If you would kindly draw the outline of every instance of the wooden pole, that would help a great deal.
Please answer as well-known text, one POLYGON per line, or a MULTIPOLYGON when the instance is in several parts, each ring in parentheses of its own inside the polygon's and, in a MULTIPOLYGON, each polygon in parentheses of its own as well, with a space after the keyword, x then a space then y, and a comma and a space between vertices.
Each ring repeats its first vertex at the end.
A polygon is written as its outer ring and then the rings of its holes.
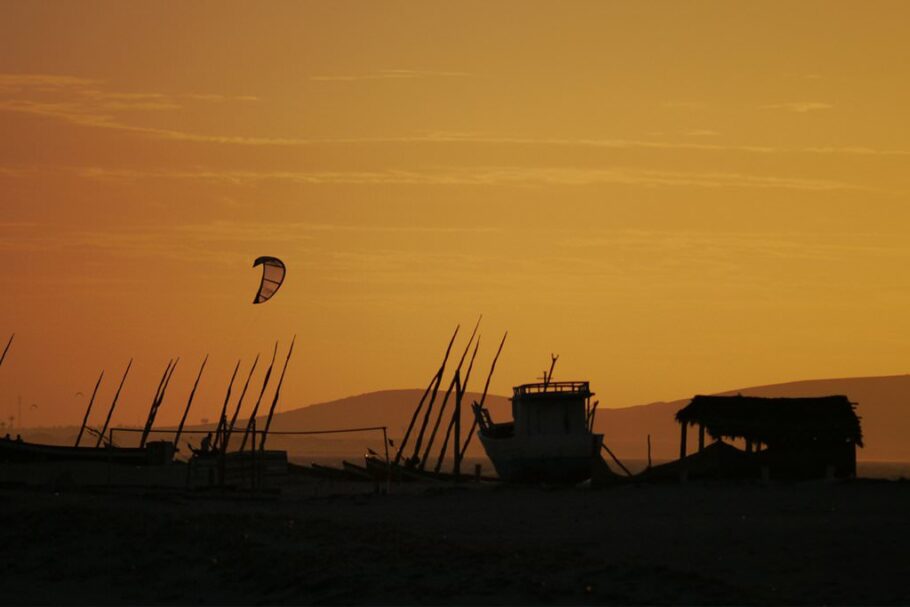
POLYGON ((398 465, 403 454, 405 446, 418 416, 436 381, 436 376, 434 375, 427 387, 413 413, 408 427, 403 438, 400 442, 397 449, 394 464, 398 465))
POLYGON ((231 377, 217 425, 214 444, 216 448, 223 452, 226 444, 225 436, 227 432, 227 425, 226 412, 235 379, 238 372, 241 361, 239 358, 231 377))
POLYGON ((684 421, 681 424, 681 433, 680 452, 679 459, 682 460, 686 457, 687 439, 687 427, 688 423, 684 421))
POLYGON ((202 363, 188 398, 188 400, 176 432, 174 440, 174 447, 179 450, 178 443, 181 435, 192 403, 200 380, 208 359, 208 353, 202 363))
POLYGON ((173 364, 173 359, 169 359, 167 366, 160 380, 151 404, 140 442, 142 444, 144 444, 147 434, 151 426, 150 426, 153 414, 157 405, 163 387, 165 383, 172 364, 173 364))
MULTIPOLYGON (((439 409, 436 420, 422 456, 419 463, 419 469, 423 472, 429 457, 429 453, 435 440, 444 413, 446 409, 449 398, 455 386, 455 376, 453 376, 439 409)), ((467 355, 470 350, 471 345, 476 335, 480 320, 479 318, 456 368, 456 375, 460 372, 467 355)))
POLYGON ((250 416, 242 441, 239 451, 244 451, 250 431, 254 433, 252 447, 255 452, 255 418, 259 408, 260 404, 269 382, 277 353, 278 342, 276 341, 271 361, 265 375, 261 390, 250 416))
MULTIPOLYGON (((500 355, 508 334, 506 331, 492 362, 490 370, 488 374, 479 407, 483 407, 488 390, 491 378, 495 369, 496 364, 500 355)), ((477 421, 476 416, 463 446, 456 452, 456 457, 459 458, 465 453, 471 441, 477 426, 477 421)))
POLYGON ((2 355, 0 355, 0 366, 2 366, 8 352, 15 336, 14 332, 9 339, 3 351, 2 355))
POLYGON ((121 391, 132 365, 133 359, 131 358, 122 377, 108 412, 103 426, 98 434, 98 440, 96 444, 96 448, 100 447, 106 433, 114 410, 118 401, 121 391))
POLYGON ((290 359, 293 351, 296 338, 295 335, 290 346, 275 392, 267 417, 265 426, 260 441, 260 450, 264 451, 266 441, 274 412, 279 400, 280 392, 288 365, 290 359))
MULTIPOLYGON (((433 377, 415 409, 405 434, 400 443, 397 450, 394 464, 398 465, 404 452, 405 448, 418 416, 423 407, 427 397, 435 384, 437 384, 438 372, 433 377)), ((461 325, 457 325, 455 330, 449 343, 446 352, 445 359, 447 359, 452 346, 461 325)))
POLYGON ((649 470, 652 466, 651 449, 651 436, 649 433, 647 436, 647 458, 648 463, 647 465, 649 470))
POLYGON ((618 466, 624 471, 627 476, 632 477, 633 475, 622 463, 609 448, 605 443, 602 443, 602 448, 607 451, 607 452, 618 466))
MULTIPOLYGON (((434 468, 435 473, 439 473, 447 451, 451 435, 453 431, 456 415, 454 411, 449 422, 441 449, 434 468)), ((480 343, 480 339, 478 336, 469 364, 462 387, 463 394, 467 389, 467 387, 479 347, 480 343)), ((455 449, 457 450, 457 444, 455 449)))
MULTIPOLYGON (((462 402, 464 393, 460 379, 460 373, 456 371, 455 379, 456 383, 456 396, 454 416, 455 417, 454 434, 454 443, 456 446, 461 444, 461 418, 462 402)), ((454 477, 456 482, 460 481, 461 464, 463 452, 456 450, 455 454, 453 470, 454 477)))
POLYGON ((387 427, 384 425, 382 429, 383 433, 383 438, 385 455, 385 459, 387 476, 386 481, 386 492, 387 496, 390 492, 391 484, 391 471, 389 453, 389 449, 387 427))
POLYGON ((420 450, 428 423, 444 374, 447 363, 455 337, 457 334, 458 328, 456 331, 446 351, 445 356, 436 376, 436 381, 427 407, 423 419, 419 432, 415 441, 414 451, 410 461, 416 463, 419 459, 420 450))
POLYGON ((75 441, 75 446, 78 447, 85 429, 93 403, 101 382, 104 375, 103 369, 95 385, 89 402, 87 407, 81 427, 75 441))
POLYGON ((698 445, 698 451, 700 452, 704 450, 705 438, 705 428, 703 424, 699 424, 698 445))
POLYGON ((140 448, 144 447, 152 429, 158 410, 164 399, 166 391, 176 367, 179 361, 179 357, 173 360, 173 364, 170 364, 168 370, 166 370, 160 390, 155 401, 153 401, 141 439, 140 444, 140 448))
POLYGON ((589 432, 593 432, 594 424, 596 416, 597 409, 599 405, 599 400, 594 402, 594 403, 590 411, 588 421, 588 428, 589 432))
MULTIPOLYGON (((259 359, 259 355, 258 352, 256 357, 245 382, 233 414, 229 423, 226 427, 226 431, 223 436, 222 445, 222 450, 227 451, 232 434, 248 388, 259 359)), ((231 394, 228 393, 228 399, 231 394)))

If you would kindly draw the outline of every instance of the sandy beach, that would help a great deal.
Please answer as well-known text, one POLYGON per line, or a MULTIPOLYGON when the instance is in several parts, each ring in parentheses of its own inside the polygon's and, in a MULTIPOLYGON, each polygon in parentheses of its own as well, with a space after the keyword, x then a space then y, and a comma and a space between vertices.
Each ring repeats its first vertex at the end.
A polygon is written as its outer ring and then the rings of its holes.
POLYGON ((7 488, 1 493, 4 604, 773 604, 907 604, 910 599, 905 577, 908 561, 910 482, 855 481, 844 483, 628 485, 599 490, 480 486, 402 487, 391 495, 373 495, 367 486, 324 485, 304 496, 225 497, 202 493, 148 493, 54 492, 7 488))

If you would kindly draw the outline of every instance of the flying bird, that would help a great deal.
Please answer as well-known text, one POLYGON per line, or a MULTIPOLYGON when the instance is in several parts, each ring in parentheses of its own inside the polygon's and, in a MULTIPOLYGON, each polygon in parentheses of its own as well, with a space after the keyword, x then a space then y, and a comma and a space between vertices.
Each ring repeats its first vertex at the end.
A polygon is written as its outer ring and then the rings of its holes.
POLYGON ((279 259, 274 257, 263 256, 256 259, 253 265, 254 268, 261 265, 263 268, 263 272, 259 288, 253 301, 254 304, 261 304, 268 300, 277 292, 284 280, 286 272, 285 264, 279 259))

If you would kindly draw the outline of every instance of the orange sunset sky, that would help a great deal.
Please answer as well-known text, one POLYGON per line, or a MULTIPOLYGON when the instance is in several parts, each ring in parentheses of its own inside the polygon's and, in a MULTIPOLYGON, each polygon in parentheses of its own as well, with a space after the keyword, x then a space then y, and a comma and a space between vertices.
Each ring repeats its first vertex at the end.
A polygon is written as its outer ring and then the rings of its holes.
POLYGON ((373 390, 426 385, 457 322, 465 335, 482 312, 481 377, 504 330, 511 332, 491 388, 499 394, 538 375, 559 352, 558 379, 590 379, 604 406, 621 406, 793 379, 904 373, 910 370, 910 120, 910 3, 904 2, 95 2, 4 2, 0 3, 0 177, 0 339, 17 336, 0 376, 0 418, 7 419, 21 394, 26 425, 78 424, 98 372, 107 370, 94 417, 101 418, 128 358, 136 360, 113 423, 141 424, 167 359, 182 356, 158 423, 175 423, 202 356, 212 354, 190 420, 217 415, 232 366, 298 334, 296 350, 283 391, 282 409, 373 390), (260 276, 251 263, 260 254, 283 258, 288 280, 272 302, 250 305, 260 276))

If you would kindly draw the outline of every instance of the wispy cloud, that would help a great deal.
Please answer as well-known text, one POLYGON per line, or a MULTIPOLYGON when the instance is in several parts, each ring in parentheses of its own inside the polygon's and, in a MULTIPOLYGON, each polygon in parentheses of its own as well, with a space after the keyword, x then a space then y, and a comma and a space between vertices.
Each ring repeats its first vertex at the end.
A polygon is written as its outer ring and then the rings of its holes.
POLYGON ((149 128, 130 124, 124 120, 124 116, 132 112, 145 111, 171 111, 183 109, 187 104, 202 102, 246 102, 258 100, 251 96, 228 96, 216 94, 174 94, 155 92, 110 90, 104 82, 93 79, 64 75, 42 74, 0 74, 0 111, 23 113, 53 118, 76 125, 119 130, 155 136, 168 136, 173 134, 169 131, 149 128))
POLYGON ((351 81, 374 80, 410 80, 424 78, 430 78, 469 77, 473 75, 465 72, 403 69, 384 69, 365 74, 345 75, 315 75, 310 77, 310 80, 317 81, 351 81))
MULTIPOLYGON (((705 141, 678 141, 611 138, 516 137, 485 133, 457 132, 429 132, 396 136, 372 137, 276 137, 195 133, 181 130, 145 126, 136 123, 135 113, 142 111, 179 111, 194 103, 255 102, 259 97, 199 93, 179 94, 111 90, 106 83, 93 79, 53 74, 0 74, 0 111, 37 115, 84 127, 109 129, 156 139, 201 144, 260 147, 301 147, 323 145, 422 145, 535 146, 604 149, 630 149, 757 154, 790 153, 901 156, 910 155, 910 150, 871 148, 867 146, 814 146, 791 148, 762 145, 712 143, 705 141)), ((761 106, 766 109, 806 112, 831 108, 830 104, 815 102, 794 102, 761 106)), ((415 70, 387 70, 377 76, 396 78, 420 78, 433 74, 443 76, 470 76, 459 72, 434 72, 415 70)), ((717 134, 710 129, 694 129, 681 134, 687 137, 704 139, 717 134)), ((666 102, 667 107, 697 107, 696 102, 666 102)))
POLYGON ((807 191, 868 190, 868 188, 836 180, 797 178, 724 172, 697 172, 665 171, 625 167, 588 168, 571 167, 482 166, 478 167, 447 166, 408 170, 354 171, 249 171, 227 170, 127 170, 92 167, 75 168, 70 170, 83 177, 95 179, 168 179, 206 181, 238 185, 274 181, 287 182, 305 185, 348 184, 358 185, 475 185, 498 186, 579 186, 601 184, 653 187, 739 188, 785 189, 807 191))
POLYGON ((708 129, 693 129, 682 132, 685 136, 694 137, 712 137, 720 135, 720 133, 716 131, 708 129))
POLYGON ((798 102, 790 102, 762 105, 759 109, 774 110, 782 110, 799 113, 804 113, 816 111, 832 109, 834 106, 828 103, 809 101, 800 101, 798 102))
POLYGON ((684 101, 678 100, 676 101, 667 101, 660 104, 664 107, 670 109, 679 109, 692 110, 703 109, 707 106, 704 102, 684 101))

